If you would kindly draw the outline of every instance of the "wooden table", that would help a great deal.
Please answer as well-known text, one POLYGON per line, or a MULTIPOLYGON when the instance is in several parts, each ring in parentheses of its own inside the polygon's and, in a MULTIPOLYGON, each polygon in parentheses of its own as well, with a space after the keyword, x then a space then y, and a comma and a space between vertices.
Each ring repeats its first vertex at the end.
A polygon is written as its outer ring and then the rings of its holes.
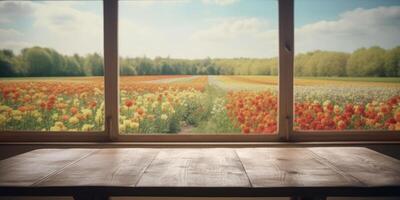
POLYGON ((72 196, 76 199, 106 199, 110 196, 184 196, 213 197, 233 197, 237 196, 248 197, 288 196, 294 199, 323 199, 327 196, 400 196, 400 161, 368 149, 355 147, 323 147, 319 148, 205 148, 181 149, 120 148, 104 149, 42 149, 33 151, 0 161, 0 196, 34 196, 38 195, 47 196, 72 196))

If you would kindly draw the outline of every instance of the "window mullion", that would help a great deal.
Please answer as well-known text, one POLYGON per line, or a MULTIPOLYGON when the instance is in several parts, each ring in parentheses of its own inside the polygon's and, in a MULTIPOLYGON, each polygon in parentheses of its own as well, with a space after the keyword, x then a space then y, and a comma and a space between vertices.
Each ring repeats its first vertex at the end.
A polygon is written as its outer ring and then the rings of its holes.
POLYGON ((116 140, 118 136, 118 125, 119 125, 118 121, 119 88, 118 90, 119 76, 118 53, 118 0, 103 0, 104 16, 104 60, 105 94, 105 122, 106 130, 109 135, 110 140, 116 140))
POLYGON ((279 128, 279 135, 280 139, 286 141, 290 140, 290 138, 293 128, 293 78, 294 44, 294 4, 293 0, 279 0, 279 109, 279 122, 278 120, 279 128))

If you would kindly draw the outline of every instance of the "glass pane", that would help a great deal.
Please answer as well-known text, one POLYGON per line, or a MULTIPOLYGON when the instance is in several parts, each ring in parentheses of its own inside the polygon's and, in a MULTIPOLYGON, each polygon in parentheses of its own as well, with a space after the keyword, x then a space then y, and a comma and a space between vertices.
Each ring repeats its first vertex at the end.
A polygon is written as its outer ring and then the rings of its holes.
POLYGON ((295 39, 296 53, 294 66, 295 74, 295 110, 294 129, 300 130, 400 130, 400 2, 388 0, 349 1, 341 0, 333 1, 295 0, 295 39))
POLYGON ((275 134, 277 129, 277 79, 278 27, 277 0, 217 1, 198 1, 119 1, 119 15, 120 91, 120 133, 125 134, 275 134))
POLYGON ((102 48, 103 44, 102 27, 102 1, 0 1, 0 8, 0 130, 23 131, 95 131, 104 130, 104 89, 102 48))

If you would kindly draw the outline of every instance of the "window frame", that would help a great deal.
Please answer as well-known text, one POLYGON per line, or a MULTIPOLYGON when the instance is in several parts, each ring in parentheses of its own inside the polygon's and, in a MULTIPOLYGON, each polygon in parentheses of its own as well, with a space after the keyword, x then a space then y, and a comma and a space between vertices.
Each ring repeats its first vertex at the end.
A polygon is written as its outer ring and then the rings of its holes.
POLYGON ((278 0, 279 32, 279 71, 278 75, 279 79, 278 92, 278 129, 275 134, 267 135, 124 135, 119 133, 119 90, 118 23, 118 0, 103 0, 103 15, 104 67, 104 87, 105 109, 105 128, 103 131, 91 132, 53 132, 31 131, 4 131, 0 132, 0 142, 293 142, 338 141, 389 141, 400 140, 400 131, 390 131, 384 130, 380 131, 358 130, 332 131, 299 131, 293 130, 294 108, 294 30, 294 0, 278 0))

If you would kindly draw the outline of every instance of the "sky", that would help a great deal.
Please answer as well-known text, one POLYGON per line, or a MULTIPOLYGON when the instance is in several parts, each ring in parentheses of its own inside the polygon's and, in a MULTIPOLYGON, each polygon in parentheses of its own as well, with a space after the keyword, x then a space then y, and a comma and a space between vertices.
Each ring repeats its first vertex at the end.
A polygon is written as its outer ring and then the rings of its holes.
MULTIPOLYGON (((153 57, 157 56, 179 58, 225 58, 242 57, 259 58, 274 57, 278 55, 278 4, 276 0, 137 0, 135 1, 119 1, 119 55, 132 57, 141 56, 153 57)), ((295 0, 295 52, 299 53, 317 50, 325 50, 350 52, 362 47, 368 47, 376 45, 386 48, 392 48, 400 45, 400 0, 337 0, 333 1, 317 0, 295 0)), ((71 55, 75 53, 83 55, 95 52, 103 54, 103 30, 102 1, 0 1, 0 49, 11 49, 17 52, 26 47, 37 46, 50 47, 61 53, 71 55)))

